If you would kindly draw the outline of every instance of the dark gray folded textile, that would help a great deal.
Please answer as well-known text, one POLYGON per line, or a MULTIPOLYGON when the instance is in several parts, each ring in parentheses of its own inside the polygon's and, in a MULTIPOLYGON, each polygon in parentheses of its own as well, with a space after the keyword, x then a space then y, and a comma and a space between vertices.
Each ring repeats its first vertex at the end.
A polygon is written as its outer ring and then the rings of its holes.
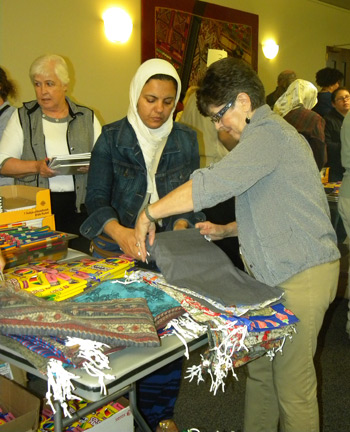
POLYGON ((190 289, 219 303, 226 306, 252 306, 269 304, 281 298, 284 292, 278 287, 272 287, 260 282, 234 266, 226 254, 217 246, 213 243, 208 241, 200 234, 198 229, 185 229, 187 230, 169 231, 156 234, 154 245, 148 247, 151 256, 156 262, 164 277, 168 283, 176 286, 190 289))

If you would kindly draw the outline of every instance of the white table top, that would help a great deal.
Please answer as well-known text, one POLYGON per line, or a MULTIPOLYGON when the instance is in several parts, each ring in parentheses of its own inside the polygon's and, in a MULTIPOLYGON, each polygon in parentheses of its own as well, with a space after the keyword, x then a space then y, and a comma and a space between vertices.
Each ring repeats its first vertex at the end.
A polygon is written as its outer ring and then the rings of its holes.
MULTIPOLYGON (((112 380, 105 380, 105 382, 108 394, 113 393, 136 381, 170 363, 183 355, 185 351, 185 347, 176 335, 162 338, 160 347, 129 347, 111 354, 109 357, 110 369, 105 369, 104 372, 116 377, 112 380)), ((75 388, 73 392, 79 396, 92 401, 96 401, 103 397, 100 393, 100 386, 97 378, 89 375, 85 370, 69 368, 69 371, 80 377, 72 381, 75 388)), ((25 359, 17 352, 9 348, 0 345, 0 358, 46 380, 46 377, 39 372, 25 359)), ((208 343, 207 342, 207 336, 204 335, 196 339, 188 340, 188 346, 190 352, 208 343)))
MULTIPOLYGON (((116 377, 112 380, 105 380, 107 390, 109 394, 116 392, 128 385, 133 383, 145 376, 181 357, 185 353, 185 348, 183 344, 176 335, 161 338, 161 345, 158 347, 129 347, 111 354, 109 357, 110 369, 106 369, 104 372, 116 377)), ((101 399, 100 388, 97 378, 89 375, 85 370, 71 368, 68 370, 81 378, 74 379, 73 384, 75 388, 74 392, 79 396, 92 401, 96 401, 101 399)), ((17 352, 9 348, 0 345, 0 357, 24 370, 45 379, 47 378, 42 374, 17 352)), ((187 341, 189 352, 207 344, 207 336, 204 335, 199 338, 187 341)), ((69 248, 66 258, 62 261, 73 259, 86 255, 78 251, 69 248)))

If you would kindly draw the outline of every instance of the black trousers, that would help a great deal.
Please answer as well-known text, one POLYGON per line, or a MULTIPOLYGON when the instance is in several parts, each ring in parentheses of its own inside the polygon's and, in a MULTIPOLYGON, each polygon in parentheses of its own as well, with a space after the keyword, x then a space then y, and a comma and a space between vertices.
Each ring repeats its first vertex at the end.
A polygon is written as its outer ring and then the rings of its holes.
POLYGON ((77 212, 75 204, 75 192, 51 192, 51 208, 55 218, 56 230, 64 232, 78 235, 78 237, 69 241, 69 247, 88 254, 89 252, 90 241, 81 235, 79 231, 81 225, 87 216, 85 205, 81 206, 81 213, 77 212))

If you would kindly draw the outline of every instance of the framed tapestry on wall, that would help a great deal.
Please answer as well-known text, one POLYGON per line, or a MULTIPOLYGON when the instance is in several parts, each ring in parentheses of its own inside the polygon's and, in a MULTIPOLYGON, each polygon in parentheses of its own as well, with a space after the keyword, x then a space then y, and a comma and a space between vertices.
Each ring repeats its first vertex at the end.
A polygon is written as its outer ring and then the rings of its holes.
POLYGON ((141 47, 142 62, 148 59, 157 57, 165 59, 172 63, 177 70, 182 81, 183 94, 190 85, 196 85, 206 71, 208 49, 224 50, 231 56, 241 58, 257 70, 258 56, 258 15, 253 14, 196 0, 141 0, 141 13, 142 21, 141 32, 142 36, 141 47))

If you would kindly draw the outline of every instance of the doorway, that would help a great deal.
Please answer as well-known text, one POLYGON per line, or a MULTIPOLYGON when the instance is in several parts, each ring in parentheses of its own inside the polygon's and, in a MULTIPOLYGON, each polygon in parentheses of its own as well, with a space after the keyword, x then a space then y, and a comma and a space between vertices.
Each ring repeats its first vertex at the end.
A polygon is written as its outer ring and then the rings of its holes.
POLYGON ((334 46, 326 46, 326 66, 328 67, 335 68, 341 71, 344 76, 344 80, 343 85, 348 88, 350 87, 350 49, 342 48, 334 46))

